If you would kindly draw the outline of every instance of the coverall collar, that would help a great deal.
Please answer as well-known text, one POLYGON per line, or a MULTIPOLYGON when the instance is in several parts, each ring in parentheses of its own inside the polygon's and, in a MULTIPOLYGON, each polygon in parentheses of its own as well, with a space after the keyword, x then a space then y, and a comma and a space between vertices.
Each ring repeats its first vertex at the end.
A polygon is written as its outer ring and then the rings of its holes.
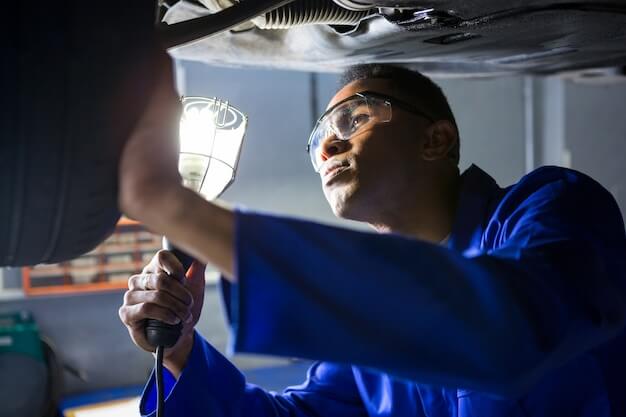
POLYGON ((492 177, 473 163, 461 176, 461 183, 459 200, 451 235, 447 244, 449 248, 464 252, 469 249, 480 247, 480 241, 490 215, 497 203, 503 195, 503 191, 492 177))

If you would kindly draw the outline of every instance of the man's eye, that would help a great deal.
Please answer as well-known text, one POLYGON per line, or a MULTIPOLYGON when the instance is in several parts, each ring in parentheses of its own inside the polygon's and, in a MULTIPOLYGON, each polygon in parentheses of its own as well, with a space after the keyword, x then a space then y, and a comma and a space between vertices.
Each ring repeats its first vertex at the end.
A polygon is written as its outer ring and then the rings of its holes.
POLYGON ((354 130, 358 128, 369 120, 369 115, 365 114, 366 113, 362 113, 356 115, 352 117, 351 124, 351 129, 354 130))

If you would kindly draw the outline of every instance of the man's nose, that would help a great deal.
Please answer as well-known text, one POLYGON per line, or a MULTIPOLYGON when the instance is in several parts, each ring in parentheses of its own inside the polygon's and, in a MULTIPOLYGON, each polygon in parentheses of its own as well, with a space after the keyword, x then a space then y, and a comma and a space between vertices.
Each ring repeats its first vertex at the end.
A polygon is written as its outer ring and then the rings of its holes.
POLYGON ((321 158, 322 162, 336 155, 344 152, 348 149, 349 145, 349 140, 344 140, 338 139, 336 135, 333 134, 325 139, 322 143, 320 148, 321 158))

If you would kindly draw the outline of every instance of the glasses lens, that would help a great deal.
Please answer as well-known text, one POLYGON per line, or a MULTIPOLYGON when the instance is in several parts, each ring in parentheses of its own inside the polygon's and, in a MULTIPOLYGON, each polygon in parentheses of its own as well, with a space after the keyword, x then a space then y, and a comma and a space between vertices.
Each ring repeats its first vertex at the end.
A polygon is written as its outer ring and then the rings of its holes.
POLYGON ((319 170, 319 168, 323 162, 322 157, 320 150, 320 144, 324 142, 326 139, 335 134, 332 130, 331 126, 329 122, 328 117, 319 121, 311 134, 309 141, 309 152, 312 163, 315 170, 317 173, 319 170))
POLYGON ((347 140, 364 129, 367 126, 374 122, 388 122, 391 118, 391 107, 389 102, 377 98, 357 96, 340 104, 322 117, 316 125, 309 139, 309 151, 314 170, 318 172, 323 162, 328 159, 328 155, 323 155, 323 143, 332 136, 340 140, 347 140))
POLYGON ((330 116, 332 125, 342 139, 348 139, 366 124, 370 121, 371 113, 366 99, 360 98, 348 102, 343 106, 337 109, 330 116))

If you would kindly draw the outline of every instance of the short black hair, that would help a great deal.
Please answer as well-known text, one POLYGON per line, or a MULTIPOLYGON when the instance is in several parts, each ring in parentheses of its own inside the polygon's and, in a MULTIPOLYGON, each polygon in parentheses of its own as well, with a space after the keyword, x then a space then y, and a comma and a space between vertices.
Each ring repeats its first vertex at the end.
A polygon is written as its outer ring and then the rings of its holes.
MULTIPOLYGON (((415 106, 423 109, 436 120, 448 120, 453 124, 458 138, 459 134, 455 118, 445 95, 441 88, 429 78, 417 71, 389 64, 362 64, 349 67, 343 72, 340 78, 340 89, 351 82, 368 79, 382 79, 389 80, 395 89, 407 92, 412 99, 415 106)), ((459 139, 452 152, 457 164, 459 160, 460 148, 459 139)))

